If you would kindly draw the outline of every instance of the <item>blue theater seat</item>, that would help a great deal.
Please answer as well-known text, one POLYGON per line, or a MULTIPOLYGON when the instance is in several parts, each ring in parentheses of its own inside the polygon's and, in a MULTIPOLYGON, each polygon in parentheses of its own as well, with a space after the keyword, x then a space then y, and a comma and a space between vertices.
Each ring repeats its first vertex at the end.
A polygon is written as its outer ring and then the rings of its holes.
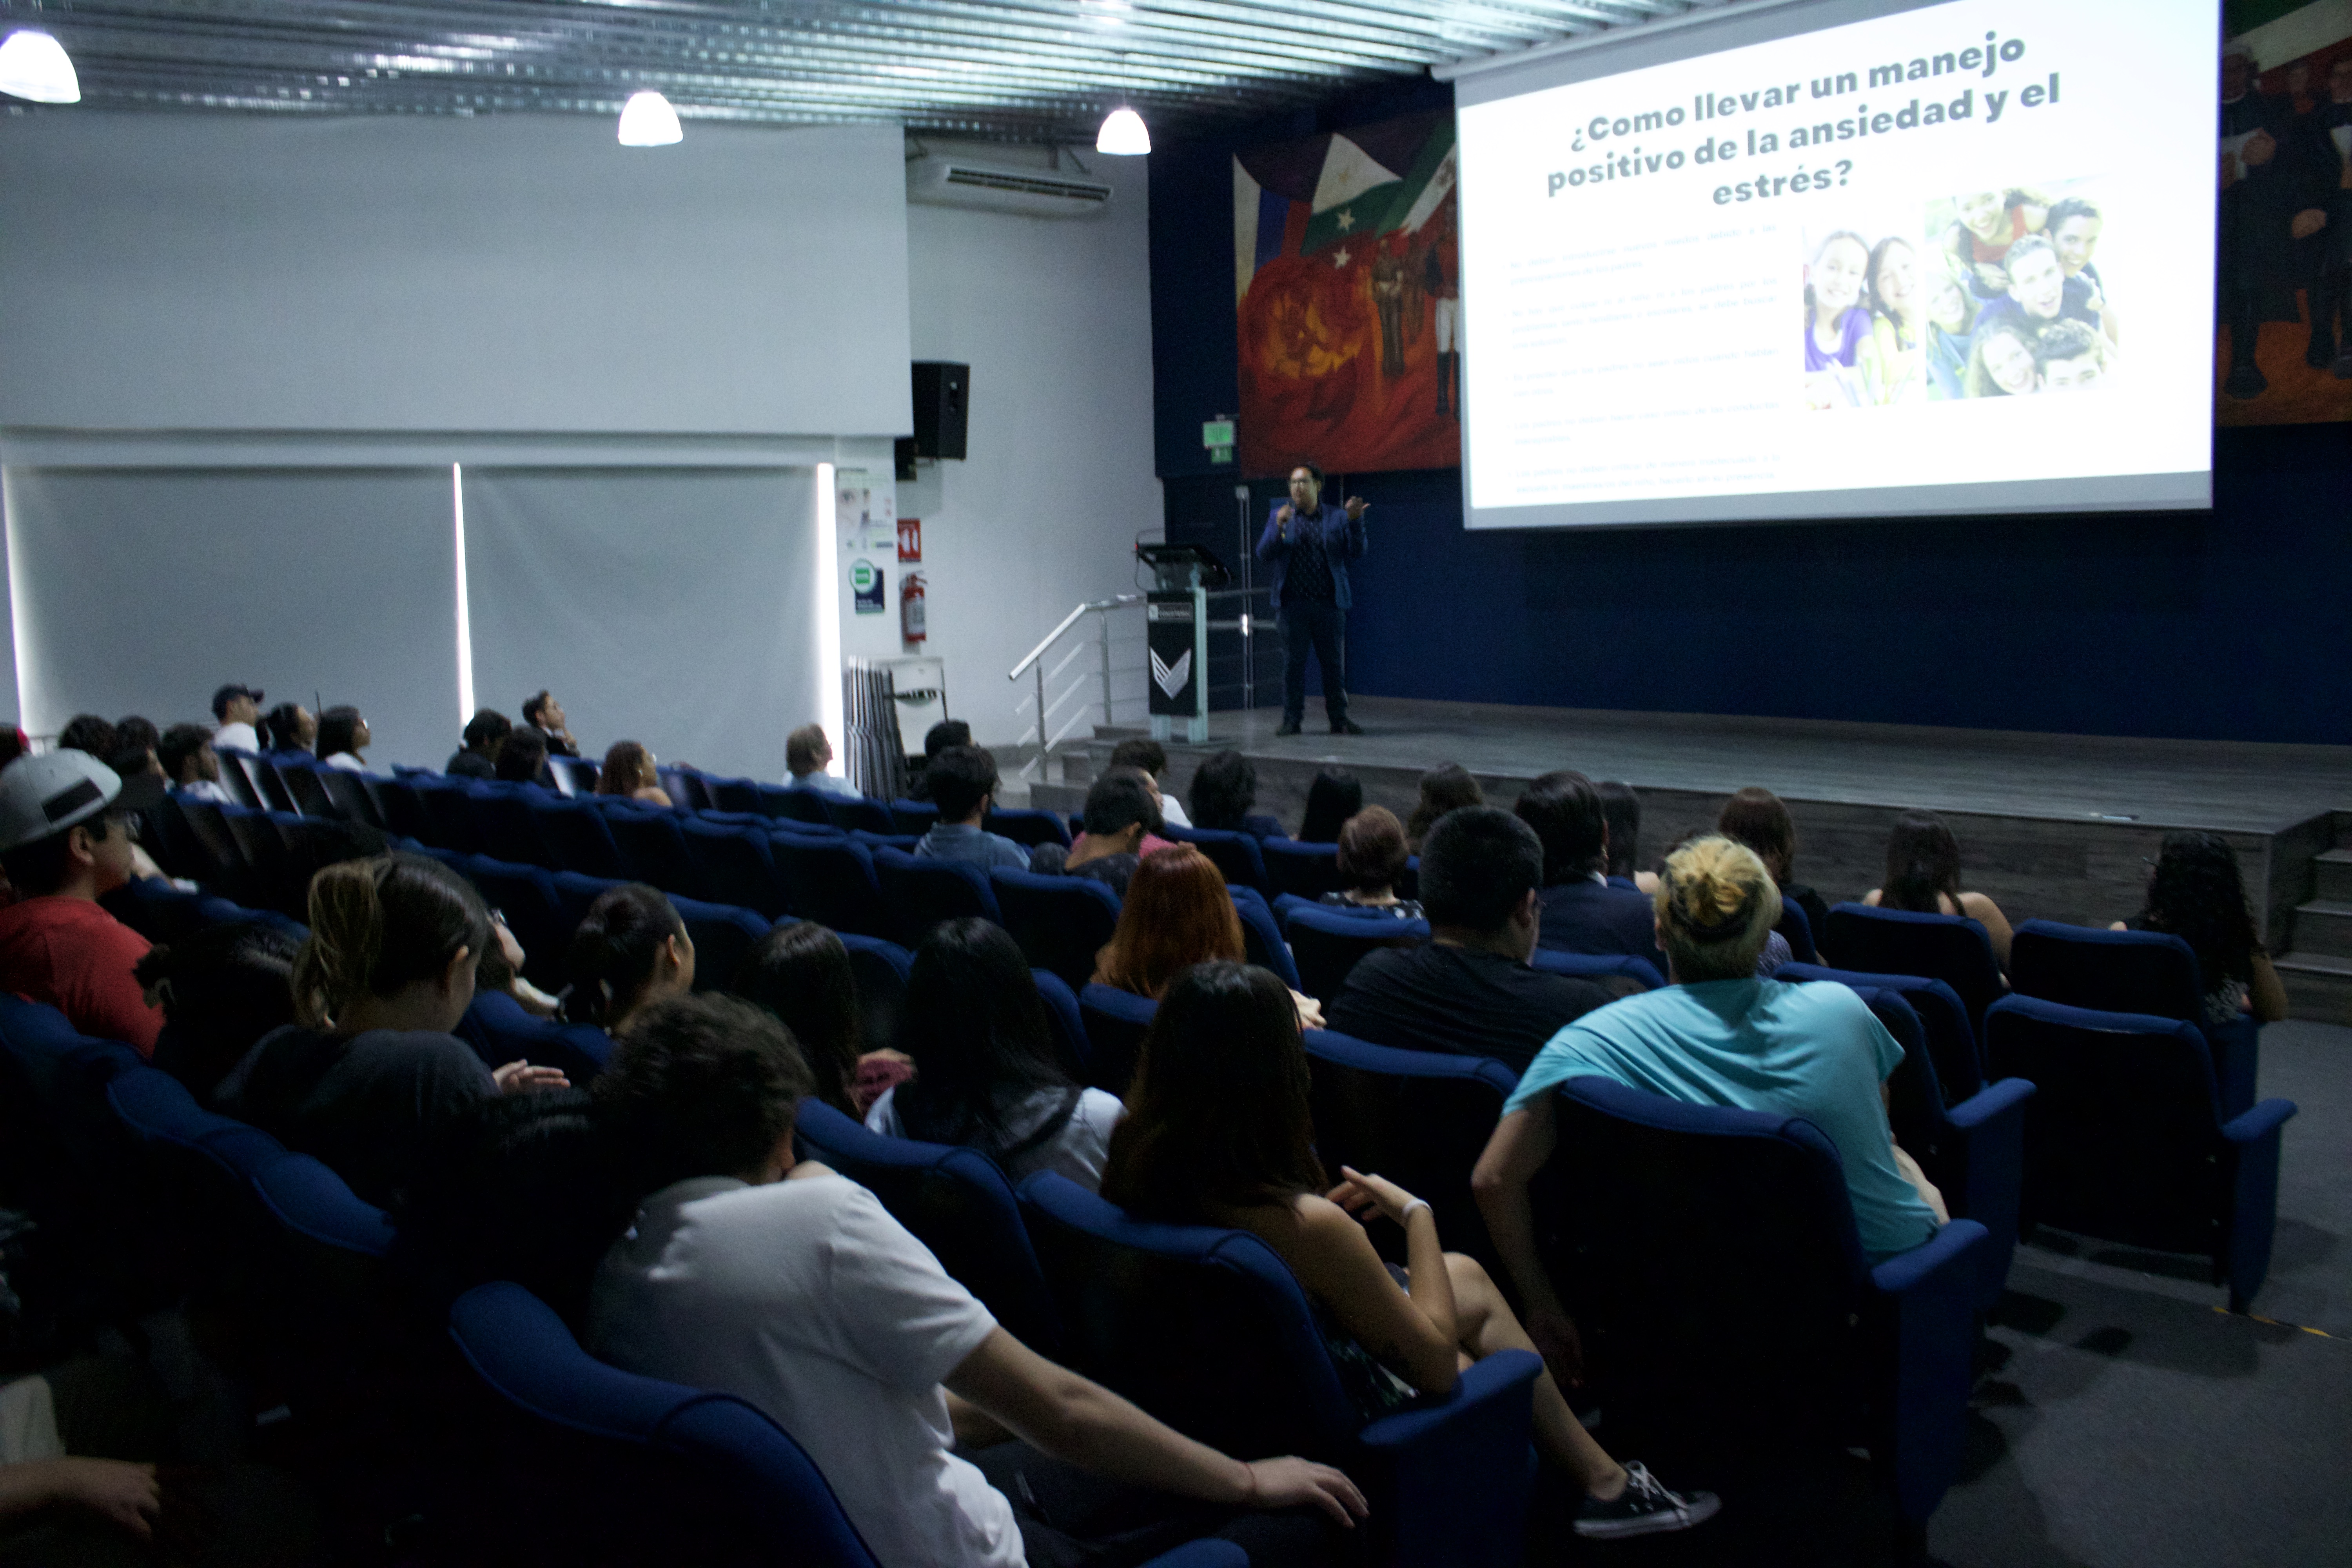
POLYGON ((1635 980, 1647 989, 1660 989, 1666 984, 1664 978, 1648 960, 1627 954, 1581 954, 1538 947, 1529 959, 1530 966, 1540 971, 1586 978, 1620 977, 1635 980))
POLYGON ((863 831, 886 836, 897 835, 900 830, 889 809, 880 802, 860 797, 847 797, 809 791, 817 795, 824 812, 824 821, 845 832, 863 831))
POLYGON ((1984 926, 1969 918, 1891 910, 1846 901, 1832 907, 1819 945, 1829 961, 1843 970, 1876 974, 1918 976, 1944 981, 1960 999, 1980 1044, 1984 1009, 2008 993, 1984 926))
POLYGON ((894 935, 902 944, 915 949, 933 926, 950 919, 979 918, 1003 924, 1003 915, 986 872, 976 867, 955 861, 921 858, 885 847, 873 851, 873 860, 885 903, 894 920, 894 935))
POLYGON ((928 832, 939 820, 939 808, 932 803, 897 798, 887 804, 893 819, 892 832, 919 836, 928 832))
POLYGON ((1662 1472, 1712 1488, 1805 1461, 1840 1467, 1852 1446, 1867 1448, 1874 1482, 1893 1503, 1916 1556, 1923 1550, 1927 1523, 1958 1473, 1967 1423, 1985 1228, 1957 1217, 1922 1246, 1873 1266, 1862 1250, 1835 1147, 1803 1119, 1670 1100, 1598 1078, 1571 1078, 1557 1095, 1558 1148, 1544 1175, 1559 1204, 1551 1265, 1583 1337, 1593 1392, 1607 1411, 1612 1451, 1640 1454, 1662 1472))
POLYGON ((710 900, 755 910, 772 921, 791 911, 786 887, 772 857, 764 818, 758 818, 761 826, 731 826, 691 817, 681 820, 681 833, 698 868, 701 883, 710 900))
POLYGON ((2029 1079, 2038 1090, 2026 1109, 2021 1226, 2043 1225, 2132 1247, 2208 1257, 2215 1283, 2228 1285, 2231 1310, 2246 1311, 2267 1276, 2275 1221, 2281 1128, 2298 1108, 2286 1099, 2266 1100, 2233 1117, 2224 1115, 2207 1040, 2195 1024, 2183 1020, 2088 1010, 2014 995, 1988 1009, 1986 1038, 1991 1071, 2029 1079))
POLYGON ((1277 906, 1284 896, 1294 896, 1312 904, 1327 893, 1343 889, 1338 864, 1336 845, 1307 843, 1285 839, 1258 840, 1258 847, 1277 906))
POLYGON ((501 912, 525 954, 524 973, 532 984, 551 994, 565 984, 565 958, 579 920, 570 914, 551 873, 538 866, 509 863, 484 856, 470 856, 458 868, 488 904, 501 912))
POLYGON ((669 900, 681 918, 697 950, 695 990, 698 992, 724 991, 729 985, 747 955, 775 923, 752 910, 711 903, 672 894, 669 900))
MULTIPOLYGON (((1507 1065, 1491 1059, 1375 1046, 1333 1031, 1308 1030, 1304 1040, 1311 1066, 1310 1100, 1318 1157, 1332 1173, 1343 1164, 1361 1172, 1376 1172, 1432 1204, 1444 1247, 1474 1257, 1497 1279, 1507 1279, 1471 1193, 1470 1173, 1482 1154, 1518 1078, 1507 1065)), ((1375 1238, 1388 1246, 1402 1264, 1401 1230, 1375 1228, 1375 1238)))
POLYGON ((473 1047, 485 1064, 494 1068, 518 1059, 562 1069, 574 1087, 584 1087, 608 1063, 613 1043, 604 1030, 593 1026, 537 1017, 505 992, 478 990, 453 1033, 473 1047))
POLYGON ((1088 1044, 1087 1083, 1123 1098, 1127 1093, 1145 1035, 1156 1012, 1156 1002, 1110 986, 1089 984, 1078 992, 1078 1004, 1088 1044))
POLYGON ((1019 1186, 1023 1215, 1063 1324, 1067 1363, 1183 1433, 1228 1453, 1299 1454, 1342 1467, 1368 1495, 1372 1535, 1361 1544, 1373 1563, 1517 1568, 1533 1474, 1531 1387, 1541 1363, 1532 1352, 1503 1351, 1463 1371, 1452 1393, 1364 1426, 1348 1398, 1304 1292, 1271 1248, 1245 1231, 1141 1222, 1064 1178, 1042 1172, 1019 1186))
POLYGON ((883 900, 871 849, 852 840, 814 838, 780 831, 771 837, 771 853, 783 879, 792 912, 803 919, 814 920, 841 932, 888 939, 894 929, 883 900))
POLYGON ((867 1188, 1015 1338, 1051 1359, 1057 1353, 1061 1332, 1056 1312, 1027 1237, 1011 1184, 994 1163, 974 1150, 879 1135, 821 1101, 804 1100, 796 1123, 799 1141, 811 1156, 867 1188))
POLYGON ((1272 891, 1259 840, 1247 833, 1181 827, 1169 825, 1162 833, 1172 841, 1189 844, 1198 848, 1217 866, 1229 886, 1251 889, 1266 897, 1272 891))
POLYGON ((1006 837, 1031 849, 1048 843, 1068 847, 1072 841, 1070 833, 1057 814, 1044 810, 997 808, 991 811, 983 821, 983 830, 1006 837))
POLYGON ((1085 986, 1092 973, 1097 953, 1114 933, 1121 907, 1119 896, 1105 884, 1086 877, 1037 875, 999 867, 989 877, 1004 922, 1034 965, 1053 971, 1073 988, 1085 986))
POLYGON ((1229 885, 1229 892, 1243 926, 1246 962, 1273 971, 1295 990, 1304 990, 1296 963, 1273 913, 1264 896, 1255 888, 1229 885))
POLYGON ((1284 931, 1298 973, 1297 988, 1328 1005, 1336 1001, 1349 972, 1363 956, 1376 949, 1422 946, 1429 941, 1430 927, 1425 920, 1407 921, 1321 906, 1287 894, 1278 904, 1284 931))
POLYGON ((2223 1114, 2233 1117, 2252 1106, 2258 1074, 2259 1026, 2251 1014, 2241 1014, 2226 1025, 2215 1026, 2206 1020, 2204 981, 2197 956, 2183 939, 2170 933, 2086 928, 2032 919, 2017 927, 2011 951, 2011 977, 2015 993, 2080 1008, 2183 1019, 2199 1025, 2211 1044, 2223 1114))
POLYGON ((1919 1018, 1946 1105, 1970 1099, 1985 1087, 1986 1077, 1979 1042, 1957 992, 1941 981, 1906 974, 1879 974, 1793 963, 1781 966, 1773 978, 1789 983, 1832 981, 1857 989, 1873 988, 1900 995, 1919 1018))
POLYGON ((478 787, 473 796, 477 840, 481 852, 504 862, 530 865, 551 870, 564 868, 541 833, 539 807, 554 803, 556 797, 531 785, 487 784, 478 787))
POLYGON ((895 1047, 911 964, 911 952, 887 939, 837 931, 835 934, 847 951, 857 998, 861 1050, 867 1051, 895 1047))
POLYGON ((606 823, 634 880, 645 882, 667 891, 698 898, 705 896, 701 874, 683 835, 679 816, 655 808, 607 808, 606 823))

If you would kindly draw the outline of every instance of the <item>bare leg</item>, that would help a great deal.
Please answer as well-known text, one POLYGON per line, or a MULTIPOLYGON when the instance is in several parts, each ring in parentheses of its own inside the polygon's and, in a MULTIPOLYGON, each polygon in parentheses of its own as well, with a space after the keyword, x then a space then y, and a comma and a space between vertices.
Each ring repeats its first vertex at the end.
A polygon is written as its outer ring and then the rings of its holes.
MULTIPOLYGON (((1533 1426, 1540 1450, 1576 1479, 1587 1491, 1604 1500, 1617 1498, 1625 1485, 1626 1472, 1578 1422, 1549 1370, 1540 1372, 1534 1386, 1533 1426)), ((1464 1254, 1446 1253, 1462 1350, 1474 1362, 1506 1349, 1534 1351, 1535 1346, 1482 1265, 1464 1254)))

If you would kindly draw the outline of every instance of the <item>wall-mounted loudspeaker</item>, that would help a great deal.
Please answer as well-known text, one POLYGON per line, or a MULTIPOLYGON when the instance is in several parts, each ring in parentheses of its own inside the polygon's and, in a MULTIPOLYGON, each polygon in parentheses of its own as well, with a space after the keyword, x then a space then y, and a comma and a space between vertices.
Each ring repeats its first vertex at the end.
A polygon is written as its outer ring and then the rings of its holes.
POLYGON ((968 364, 941 362, 917 362, 912 364, 914 447, 917 456, 935 459, 963 459, 965 456, 971 372, 968 364))

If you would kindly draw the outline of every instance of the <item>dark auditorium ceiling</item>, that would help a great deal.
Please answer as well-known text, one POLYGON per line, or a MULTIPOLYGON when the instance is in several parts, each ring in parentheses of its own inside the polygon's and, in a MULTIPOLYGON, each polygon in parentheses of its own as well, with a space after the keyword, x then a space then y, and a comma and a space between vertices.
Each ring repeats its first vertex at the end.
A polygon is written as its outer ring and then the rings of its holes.
POLYGON ((1725 4, 1727 0, 1300 0, 1273 5, 1223 0, 0 0, 0 22, 53 31, 74 59, 87 105, 298 113, 467 113, 528 110, 615 114, 629 93, 648 87, 667 94, 685 119, 783 122, 898 120, 913 130, 1019 140, 1091 143, 1104 112, 1126 100, 1168 135, 1313 103, 1352 83, 1725 4))

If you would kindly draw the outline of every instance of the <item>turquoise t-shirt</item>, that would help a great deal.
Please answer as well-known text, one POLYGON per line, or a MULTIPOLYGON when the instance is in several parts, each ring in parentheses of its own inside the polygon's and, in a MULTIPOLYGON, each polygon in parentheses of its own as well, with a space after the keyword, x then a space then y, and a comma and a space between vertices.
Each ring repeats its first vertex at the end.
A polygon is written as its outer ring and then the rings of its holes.
POLYGON ((1685 1103, 1719 1105, 1804 1118, 1821 1131, 1839 1152, 1864 1250, 1882 1258, 1926 1242, 1937 1227, 1934 1214, 1896 1168, 1880 1086, 1903 1058, 1903 1048, 1849 987, 1833 982, 1782 983, 1766 978, 1678 984, 1621 1000, 1569 1024, 1542 1048, 1522 1077, 1504 1112, 1520 1110, 1571 1077, 1597 1076, 1685 1103))

